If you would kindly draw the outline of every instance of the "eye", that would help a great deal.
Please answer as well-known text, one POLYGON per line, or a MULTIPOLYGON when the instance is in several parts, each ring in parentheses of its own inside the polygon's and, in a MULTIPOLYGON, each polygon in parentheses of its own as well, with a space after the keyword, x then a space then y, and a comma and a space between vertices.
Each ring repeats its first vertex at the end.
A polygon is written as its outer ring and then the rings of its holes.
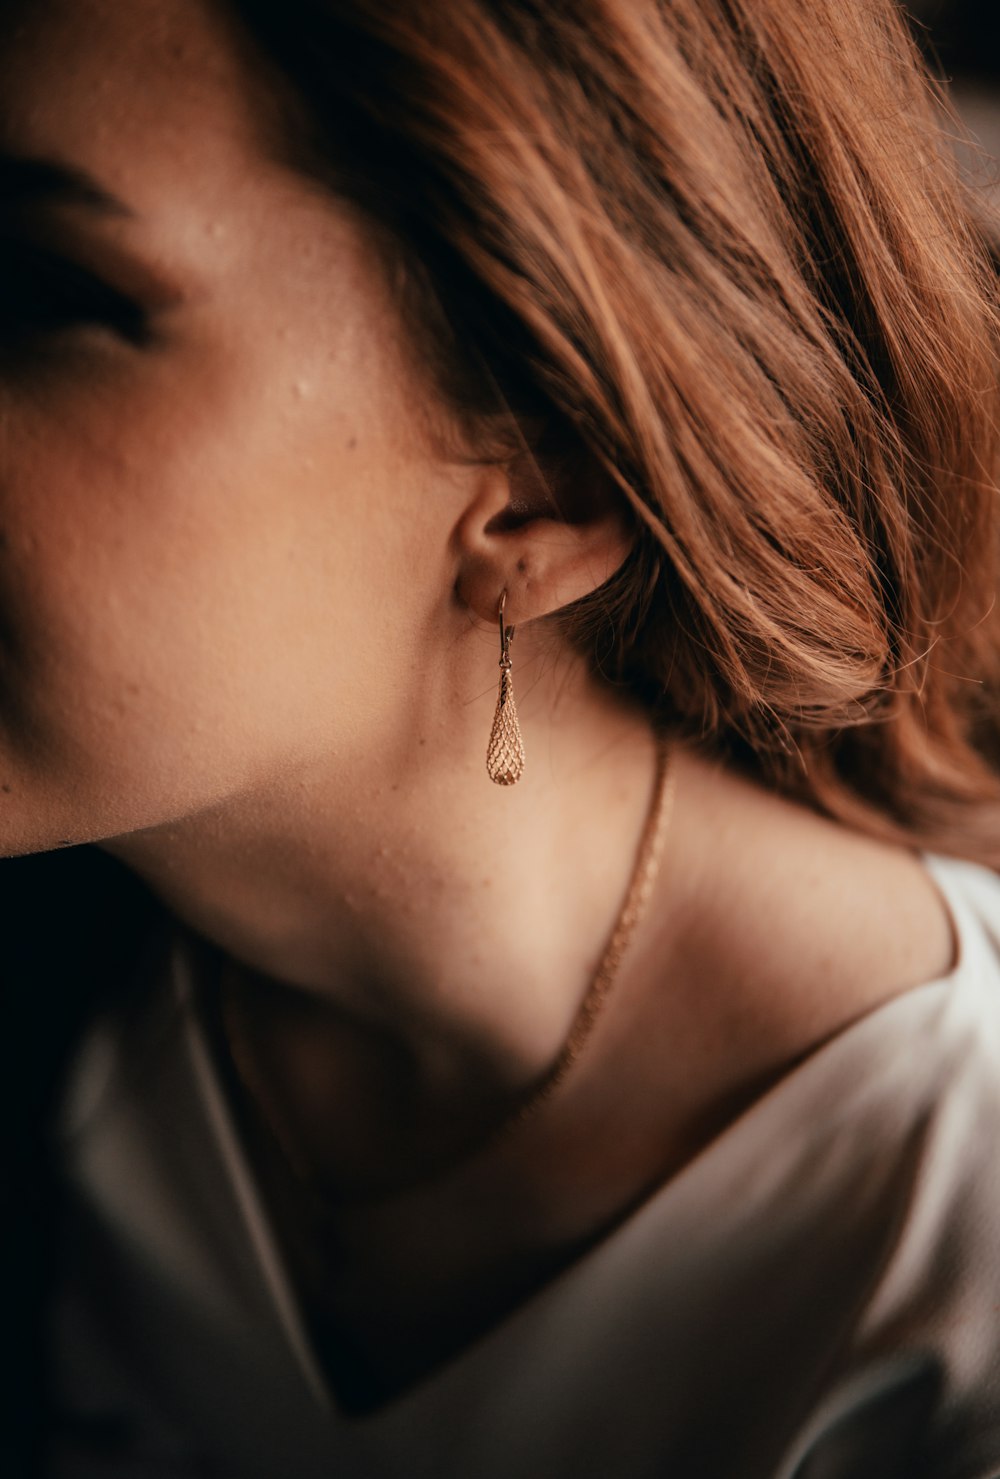
POLYGON ((148 338, 147 318, 140 306, 87 270, 30 243, 10 240, 0 241, 0 347, 78 327, 97 326, 108 328, 132 344, 140 344, 148 338))

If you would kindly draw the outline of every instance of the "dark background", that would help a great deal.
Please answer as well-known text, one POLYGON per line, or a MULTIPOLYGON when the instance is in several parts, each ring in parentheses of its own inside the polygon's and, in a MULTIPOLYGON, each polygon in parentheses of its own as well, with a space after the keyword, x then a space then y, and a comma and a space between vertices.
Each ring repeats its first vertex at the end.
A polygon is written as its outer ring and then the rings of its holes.
POLYGON ((958 152, 975 185, 981 189, 995 208, 1000 212, 1000 0, 905 0, 904 9, 909 15, 918 40, 934 72, 946 80, 958 112, 986 159, 975 157, 975 150, 958 142, 958 152))
POLYGON ((914 21, 916 30, 932 58, 936 58, 941 69, 962 79, 973 79, 995 88, 1000 81, 1000 7, 995 0, 906 0, 905 8, 914 21))

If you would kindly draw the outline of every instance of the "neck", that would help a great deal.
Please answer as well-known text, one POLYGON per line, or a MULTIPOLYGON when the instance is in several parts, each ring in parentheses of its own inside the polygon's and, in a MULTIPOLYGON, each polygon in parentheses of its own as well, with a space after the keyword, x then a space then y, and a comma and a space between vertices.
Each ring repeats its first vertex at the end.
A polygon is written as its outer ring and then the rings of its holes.
POLYGON ((391 753, 358 755, 348 767, 323 758, 200 815, 115 839, 106 846, 142 876, 176 915, 257 978, 285 984, 334 1009, 343 1031, 388 1044, 397 1063, 401 1052, 418 1076, 441 1087, 473 1079, 499 1092, 516 1092, 536 1079, 558 1053, 610 934, 627 888, 654 783, 655 745, 645 717, 614 702, 587 678, 549 669, 519 699, 530 758, 517 787, 494 787, 484 772, 487 726, 456 722, 453 745, 400 745, 391 753))

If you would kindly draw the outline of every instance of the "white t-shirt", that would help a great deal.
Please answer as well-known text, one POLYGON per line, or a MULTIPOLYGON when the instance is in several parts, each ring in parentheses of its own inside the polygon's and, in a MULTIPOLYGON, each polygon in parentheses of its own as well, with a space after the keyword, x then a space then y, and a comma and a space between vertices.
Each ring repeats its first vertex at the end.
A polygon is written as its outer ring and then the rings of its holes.
POLYGON ((223 1479, 793 1479, 996 1479, 1000 1474, 1000 878, 976 866, 932 857, 926 862, 952 912, 960 956, 949 976, 899 995, 839 1033, 768 1092, 613 1232, 452 1362, 369 1416, 347 1416, 326 1389, 208 1049, 183 951, 174 951, 170 983, 134 1021, 100 1023, 88 1038, 67 1097, 61 1137, 67 1192, 60 1282, 52 1313, 57 1405, 72 1416, 53 1443, 53 1479, 211 1475, 223 1479))

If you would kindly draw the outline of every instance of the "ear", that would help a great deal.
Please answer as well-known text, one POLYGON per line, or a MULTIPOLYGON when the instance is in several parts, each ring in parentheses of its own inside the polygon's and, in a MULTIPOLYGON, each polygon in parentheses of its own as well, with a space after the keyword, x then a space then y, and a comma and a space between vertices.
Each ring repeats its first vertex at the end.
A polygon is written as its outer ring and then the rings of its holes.
POLYGON ((533 458, 506 466, 481 467, 472 485, 472 497, 454 529, 453 538, 458 569, 456 590, 463 603, 484 621, 495 621, 501 592, 506 589, 505 620, 518 625, 550 614, 590 594, 610 578, 626 559, 635 540, 631 514, 593 474, 576 476, 570 485, 566 465, 561 469, 559 501, 545 483, 533 458))

